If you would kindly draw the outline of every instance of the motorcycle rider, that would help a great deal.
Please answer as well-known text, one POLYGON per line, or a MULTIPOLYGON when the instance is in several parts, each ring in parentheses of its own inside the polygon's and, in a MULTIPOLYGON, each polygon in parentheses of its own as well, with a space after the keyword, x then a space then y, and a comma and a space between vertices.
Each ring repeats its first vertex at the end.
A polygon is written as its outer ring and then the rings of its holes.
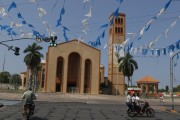
POLYGON ((33 94, 32 90, 30 86, 29 89, 22 95, 22 99, 26 99, 25 100, 23 107, 23 116, 24 114, 24 109, 26 104, 28 103, 32 105, 32 113, 34 113, 35 105, 33 101, 34 99, 35 101, 36 97, 34 93, 33 94))
POLYGON ((126 98, 126 104, 131 110, 132 108, 132 103, 131 98, 131 94, 132 93, 128 92, 126 98))
POLYGON ((133 103, 132 107, 132 111, 136 113, 136 98, 135 93, 133 93, 132 98, 132 105, 133 103))

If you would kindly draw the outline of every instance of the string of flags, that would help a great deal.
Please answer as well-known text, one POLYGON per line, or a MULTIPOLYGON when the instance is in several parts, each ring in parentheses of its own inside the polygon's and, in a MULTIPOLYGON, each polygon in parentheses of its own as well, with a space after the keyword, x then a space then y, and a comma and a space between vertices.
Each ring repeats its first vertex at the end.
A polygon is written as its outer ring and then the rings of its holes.
POLYGON ((15 9, 19 12, 17 14, 17 16, 21 21, 23 25, 26 25, 32 30, 33 34, 32 35, 37 37, 37 36, 42 38, 46 38, 45 37, 44 33, 42 36, 38 31, 36 31, 33 25, 28 23, 19 11, 18 11, 17 6, 15 2, 13 1, 9 7, 8 10, 8 12, 10 12, 14 9, 15 9))
POLYGON ((167 55, 168 52, 170 55, 171 56, 174 52, 175 50, 179 50, 180 48, 180 40, 177 40, 176 42, 166 47, 160 48, 151 48, 135 47, 134 49, 132 46, 130 50, 128 44, 127 46, 124 44, 114 44, 114 51, 118 52, 123 48, 125 52, 130 52, 131 54, 135 54, 134 55, 139 53, 139 54, 143 55, 147 55, 149 51, 149 53, 153 56, 154 55, 159 57, 161 55, 167 55))
POLYGON ((61 10, 60 11, 59 19, 57 21, 56 27, 60 27, 60 25, 63 29, 63 35, 65 40, 68 41, 67 32, 68 31, 70 31, 68 28, 62 25, 62 18, 65 13, 65 7, 64 9, 65 0, 64 1, 63 6, 61 10))
MULTIPOLYGON (((89 20, 90 20, 92 16, 92 12, 94 1, 95 0, 93 0, 92 5, 91 5, 89 10, 87 14, 86 12, 85 16, 84 14, 85 18, 86 19, 82 20, 82 22, 83 28, 82 33, 86 35, 88 30, 90 29, 88 28, 89 20)), ((90 0, 83 0, 84 7, 89 1, 90 3, 90 0)), ((84 37, 82 36, 79 37, 81 41, 84 41, 84 37)))
POLYGON ((140 31, 138 39, 139 41, 141 39, 145 31, 146 32, 149 30, 152 23, 156 21, 154 20, 158 20, 156 19, 163 14, 169 6, 172 1, 173 0, 169 0, 165 5, 159 12, 160 13, 156 13, 158 14, 156 15, 149 21, 147 23, 140 31))
MULTIPOLYGON (((109 27, 107 26, 111 27, 112 26, 114 21, 114 16, 117 20, 119 12, 119 8, 122 3, 124 0, 115 0, 119 2, 119 6, 118 7, 113 13, 112 17, 108 23, 106 23, 100 27, 100 29, 104 29, 102 33, 97 37, 96 41, 89 41, 89 43, 87 44, 89 44, 93 47, 98 48, 96 47, 101 46, 101 38, 104 38, 105 36, 106 29, 109 27)), ((107 46, 107 44, 104 45, 107 46)))
POLYGON ((30 0, 30 2, 31 2, 35 4, 36 4, 39 15, 39 17, 43 19, 43 23, 42 21, 43 25, 45 25, 45 27, 49 36, 52 36, 56 34, 56 33, 52 31, 49 24, 45 18, 44 16, 47 14, 46 10, 44 8, 40 7, 39 2, 38 4, 37 0, 30 0))

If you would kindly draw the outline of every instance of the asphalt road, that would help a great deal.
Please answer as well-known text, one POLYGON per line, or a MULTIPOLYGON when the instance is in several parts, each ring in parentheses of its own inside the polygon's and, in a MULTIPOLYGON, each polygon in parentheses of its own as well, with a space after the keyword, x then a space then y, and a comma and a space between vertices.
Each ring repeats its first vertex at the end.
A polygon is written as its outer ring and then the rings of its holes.
MULTIPOLYGON (((180 120, 180 113, 174 113, 163 111, 159 109, 158 110, 158 106, 154 106, 154 108, 156 112, 155 117, 150 118, 145 115, 141 116, 133 117, 135 118, 128 117, 126 112, 127 108, 125 104, 124 103, 116 104, 105 104, 97 103, 99 104, 92 103, 72 102, 55 102, 35 101, 36 106, 35 113, 31 118, 31 120, 171 120, 180 120)), ((21 101, 18 103, 16 103, 12 105, 7 105, 3 108, 0 109, 0 120, 22 120, 26 119, 22 116, 21 112, 22 108, 22 103, 21 101)))

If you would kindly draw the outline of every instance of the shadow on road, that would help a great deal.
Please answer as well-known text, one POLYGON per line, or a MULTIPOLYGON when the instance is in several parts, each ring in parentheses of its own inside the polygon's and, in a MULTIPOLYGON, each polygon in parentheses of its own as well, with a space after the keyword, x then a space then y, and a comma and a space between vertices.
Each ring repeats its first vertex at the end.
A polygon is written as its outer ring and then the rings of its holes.
POLYGON ((31 119, 29 120, 48 120, 48 119, 35 116, 33 116, 29 118, 31 119))

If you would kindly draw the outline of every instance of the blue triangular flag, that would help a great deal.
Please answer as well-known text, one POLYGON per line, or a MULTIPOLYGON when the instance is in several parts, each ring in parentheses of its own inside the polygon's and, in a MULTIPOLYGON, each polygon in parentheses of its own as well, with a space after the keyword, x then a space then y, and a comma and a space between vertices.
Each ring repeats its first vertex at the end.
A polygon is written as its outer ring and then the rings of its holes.
POLYGON ((105 30, 104 30, 101 36, 103 39, 105 36, 105 30))
POLYGON ((142 55, 146 55, 148 51, 148 49, 142 49, 142 55))
POLYGON ((15 2, 11 2, 13 3, 9 6, 8 11, 8 13, 11 9, 16 8, 17 8, 16 3, 15 2))
POLYGON ((107 28, 108 26, 108 24, 105 24, 101 26, 100 29, 103 28, 107 28))
POLYGON ((154 49, 151 49, 151 54, 154 55, 154 49))
POLYGON ((16 34, 13 30, 11 34, 15 36, 17 35, 17 32, 16 34))
POLYGON ((166 2, 164 9, 166 10, 169 6, 172 1, 173 0, 170 0, 167 4, 166 2))
POLYGON ((11 26, 5 25, 1 27, 1 30, 4 30, 10 27, 11 26))
POLYGON ((96 41, 97 45, 101 46, 99 45, 101 45, 100 39, 100 36, 99 36, 96 41))
POLYGON ((13 28, 11 28, 11 27, 6 30, 6 31, 10 33, 11 32, 13 28))
POLYGON ((28 26, 34 28, 34 26, 30 24, 28 24, 28 26))
POLYGON ((119 8, 119 6, 114 13, 114 15, 116 18, 117 20, 118 18, 118 16, 119 12, 118 14, 119 8))
POLYGON ((61 26, 61 15, 59 20, 57 20, 57 22, 56 27, 61 26))
POLYGON ((158 49, 155 51, 157 52, 157 56, 160 56, 160 50, 158 49))
POLYGON ((18 18, 20 18, 24 19, 20 13, 17 14, 18 18))
POLYGON ((22 24, 27 24, 25 20, 24 21, 23 19, 22 24))
POLYGON ((65 14, 65 10, 63 5, 63 8, 61 10, 61 14, 64 15, 65 14))

